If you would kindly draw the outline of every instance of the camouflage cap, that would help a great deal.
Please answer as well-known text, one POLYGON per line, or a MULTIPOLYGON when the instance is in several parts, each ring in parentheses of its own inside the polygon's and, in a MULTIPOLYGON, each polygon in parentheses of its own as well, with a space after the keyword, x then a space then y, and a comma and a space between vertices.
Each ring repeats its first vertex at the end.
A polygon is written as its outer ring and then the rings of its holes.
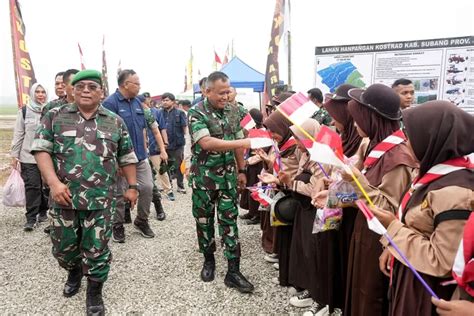
POLYGON ((74 85, 78 82, 84 80, 90 80, 96 82, 102 86, 102 75, 99 71, 90 69, 86 69, 81 71, 76 74, 71 82, 72 85, 74 85))

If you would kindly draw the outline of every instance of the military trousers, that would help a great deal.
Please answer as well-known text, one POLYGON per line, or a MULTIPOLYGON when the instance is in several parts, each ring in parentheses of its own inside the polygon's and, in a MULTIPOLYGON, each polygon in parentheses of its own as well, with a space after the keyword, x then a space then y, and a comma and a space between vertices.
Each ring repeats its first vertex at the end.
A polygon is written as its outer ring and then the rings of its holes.
POLYGON ((222 190, 209 190, 193 189, 192 200, 192 210, 196 223, 196 227, 200 253, 213 253, 216 251, 215 236, 215 227, 214 229, 216 209, 217 209, 217 215, 219 231, 221 238, 221 242, 224 246, 224 254, 227 259, 239 258, 241 254, 241 249, 239 239, 237 221, 238 212, 237 201, 237 192, 236 188, 222 190))
POLYGON ((102 282, 106 281, 109 273, 112 256, 108 243, 112 233, 111 209, 107 209, 88 211, 54 208, 49 211, 51 228, 50 235, 52 242, 52 253, 59 263, 59 265, 67 270, 71 270, 81 265, 83 274, 93 281, 102 282))

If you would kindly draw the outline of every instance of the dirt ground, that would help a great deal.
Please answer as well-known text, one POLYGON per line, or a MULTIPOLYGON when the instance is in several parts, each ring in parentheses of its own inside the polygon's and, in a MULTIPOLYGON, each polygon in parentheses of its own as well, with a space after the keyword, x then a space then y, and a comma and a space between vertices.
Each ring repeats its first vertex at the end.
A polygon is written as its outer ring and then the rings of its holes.
POLYGON ((15 117, 0 117, 0 186, 3 186, 10 173, 10 165, 11 159, 9 154, 11 146, 11 142, 13 137, 13 129, 15 121, 15 117))

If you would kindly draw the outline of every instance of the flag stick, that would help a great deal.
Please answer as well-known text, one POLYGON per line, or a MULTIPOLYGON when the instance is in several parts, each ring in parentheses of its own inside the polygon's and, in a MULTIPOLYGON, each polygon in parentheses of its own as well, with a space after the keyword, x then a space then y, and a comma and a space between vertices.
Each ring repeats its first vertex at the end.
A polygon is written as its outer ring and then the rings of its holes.
POLYGON ((419 274, 417 270, 413 267, 406 257, 401 251, 388 234, 389 233, 385 233, 384 236, 389 242, 390 244, 402 258, 405 263, 415 275, 425 288, 431 295, 432 296, 439 300, 439 298, 419 274))
MULTIPOLYGON (((315 142, 315 139, 300 126, 293 121, 288 115, 279 109, 279 107, 275 108, 287 119, 295 126, 307 137, 314 142, 315 142)), ((322 171, 326 178, 330 178, 328 174, 324 169, 322 165, 318 162, 317 163, 319 167, 322 171)))
MULTIPOLYGON (((403 253, 398 247, 392 239, 384 227, 384 231, 383 236, 387 239, 390 244, 400 256, 408 267, 413 272, 416 277, 430 294, 437 299, 439 298, 425 281, 418 272, 412 265, 403 253)), ((373 214, 371 211, 362 200, 357 200, 356 204, 363 213, 366 218, 368 218, 366 214, 371 214, 374 218, 374 219, 378 221, 381 226, 383 226, 373 214)))
POLYGON ((273 142, 273 146, 275 153, 278 166, 280 170, 282 170, 281 159, 280 151, 279 150, 275 144, 275 142, 273 142))
MULTIPOLYGON (((370 199, 358 180, 352 171, 347 165, 343 163, 344 165, 344 170, 348 173, 349 173, 364 196, 371 206, 375 206, 371 199, 370 199)), ((314 142, 316 142, 314 137, 312 136, 307 132, 299 125, 294 122, 287 114, 282 111, 277 106, 277 110, 286 118, 296 127, 307 137, 314 142)), ((317 162, 319 167, 327 178, 329 178, 329 176, 322 166, 319 162, 317 162)))

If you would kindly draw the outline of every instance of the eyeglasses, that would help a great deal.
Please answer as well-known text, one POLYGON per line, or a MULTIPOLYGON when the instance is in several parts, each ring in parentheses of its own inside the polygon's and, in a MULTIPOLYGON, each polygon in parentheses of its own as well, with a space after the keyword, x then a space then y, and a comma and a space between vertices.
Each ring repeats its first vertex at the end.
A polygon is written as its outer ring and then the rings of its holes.
POLYGON ((141 86, 141 84, 140 83, 136 83, 131 81, 126 81, 126 83, 130 83, 136 85, 137 86, 141 86))
POLYGON ((75 85, 74 84, 74 88, 78 91, 82 91, 87 87, 88 90, 93 92, 98 90, 99 88, 100 90, 100 86, 96 84, 89 83, 87 84, 79 83, 75 85))

